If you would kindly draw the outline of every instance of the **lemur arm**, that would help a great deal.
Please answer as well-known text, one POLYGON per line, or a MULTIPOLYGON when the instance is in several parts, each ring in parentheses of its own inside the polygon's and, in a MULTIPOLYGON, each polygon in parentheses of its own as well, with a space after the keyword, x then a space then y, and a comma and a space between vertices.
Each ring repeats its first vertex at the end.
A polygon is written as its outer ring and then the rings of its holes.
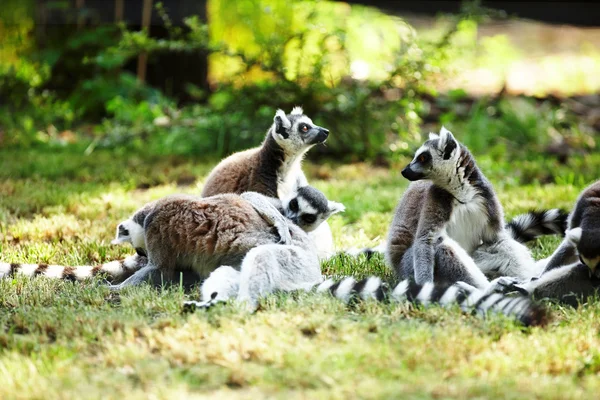
POLYGON ((280 199, 278 199, 265 196, 256 192, 245 192, 240 195, 241 198, 249 202, 263 219, 276 228, 280 238, 280 244, 291 244, 292 241, 287 219, 282 215, 283 209, 280 199))
POLYGON ((578 255, 576 245, 566 237, 559 246, 549 258, 543 271, 542 275, 548 271, 568 265, 572 264, 578 261, 578 255))
POLYGON ((434 281, 434 274, 435 246, 437 240, 443 232, 446 224, 449 221, 452 209, 452 200, 447 192, 434 186, 429 192, 422 210, 413 247, 413 262, 415 282, 420 285, 434 281))

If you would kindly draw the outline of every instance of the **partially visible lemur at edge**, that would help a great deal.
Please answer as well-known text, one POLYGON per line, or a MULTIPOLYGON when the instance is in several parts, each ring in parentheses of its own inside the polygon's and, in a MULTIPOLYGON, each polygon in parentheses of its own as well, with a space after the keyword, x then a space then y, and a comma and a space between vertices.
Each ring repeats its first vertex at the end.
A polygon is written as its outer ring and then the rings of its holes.
POLYGON ((568 219, 568 224, 564 240, 551 256, 541 261, 545 268, 540 277, 506 288, 510 290, 516 288, 521 292, 539 298, 546 298, 555 299, 575 306, 581 300, 585 301, 590 296, 597 295, 600 288, 600 217, 600 181, 596 181, 581 192, 568 219))
MULTIPOLYGON (((270 197, 284 198, 299 187, 307 186, 307 180, 302 170, 301 165, 304 156, 308 150, 317 144, 323 143, 328 139, 329 131, 322 127, 315 125, 309 117, 304 114, 301 107, 295 107, 290 114, 286 114, 281 110, 277 110, 273 124, 269 129, 261 146, 236 153, 222 160, 210 173, 204 185, 202 193, 203 197, 226 193, 235 193, 240 194, 247 191, 254 191, 270 197)), ((316 244, 320 259, 325 259, 333 255, 333 240, 331 231, 326 221, 316 230, 310 234, 316 244)))
POLYGON ((418 285, 436 281, 451 284, 460 281, 481 289, 490 289, 488 278, 504 277, 529 278, 538 274, 536 264, 527 247, 515 240, 505 226, 502 207, 492 186, 477 166, 473 157, 466 147, 458 142, 448 130, 442 128, 439 135, 431 134, 429 138, 416 152, 413 160, 402 172, 403 176, 413 182, 409 186, 396 209, 387 240, 386 259, 400 279, 413 279, 418 285))

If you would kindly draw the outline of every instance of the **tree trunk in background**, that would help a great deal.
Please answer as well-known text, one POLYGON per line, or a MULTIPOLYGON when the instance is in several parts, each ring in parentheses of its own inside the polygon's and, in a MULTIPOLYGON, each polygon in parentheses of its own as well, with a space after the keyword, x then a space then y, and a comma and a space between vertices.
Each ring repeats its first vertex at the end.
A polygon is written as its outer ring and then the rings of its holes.
MULTIPOLYGON (((144 0, 142 12, 142 24, 141 22, 142 29, 146 29, 149 36, 150 33, 150 25, 152 13, 152 0, 144 0)), ((145 82, 146 78, 147 64, 147 55, 145 52, 139 55, 138 60, 137 77, 140 82, 145 82)))
POLYGON ((124 9, 124 0, 115 0, 115 22, 118 23, 122 21, 123 21, 124 9))
POLYGON ((85 18, 81 13, 83 8, 85 4, 85 0, 76 0, 76 8, 78 13, 77 18, 77 29, 79 30, 84 26, 85 22, 85 18))
POLYGON ((46 41, 46 27, 47 21, 46 0, 38 0, 36 10, 36 20, 35 33, 37 46, 41 49, 45 47, 46 41))

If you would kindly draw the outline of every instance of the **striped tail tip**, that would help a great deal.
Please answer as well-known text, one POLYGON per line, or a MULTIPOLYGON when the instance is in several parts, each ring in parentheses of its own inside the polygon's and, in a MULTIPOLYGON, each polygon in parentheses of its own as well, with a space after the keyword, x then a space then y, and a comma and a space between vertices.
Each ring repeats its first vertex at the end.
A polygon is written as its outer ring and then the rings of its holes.
POLYGON ((538 326, 542 327, 547 326, 551 319, 550 314, 548 308, 543 305, 535 303, 528 299, 530 305, 524 313, 519 316, 519 321, 525 326, 538 326))
POLYGON ((564 236, 568 221, 569 213, 561 209, 549 209, 547 210, 532 210, 524 214, 518 215, 505 225, 506 228, 514 239, 520 242, 524 243, 545 235, 559 235, 564 236))

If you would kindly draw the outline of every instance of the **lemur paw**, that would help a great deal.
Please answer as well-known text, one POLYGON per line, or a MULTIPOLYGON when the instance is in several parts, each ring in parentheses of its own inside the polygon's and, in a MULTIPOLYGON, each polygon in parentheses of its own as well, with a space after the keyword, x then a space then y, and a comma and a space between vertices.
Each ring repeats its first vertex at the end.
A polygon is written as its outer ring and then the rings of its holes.
POLYGON ((280 224, 275 225, 277 226, 278 233, 280 237, 278 244, 284 245, 288 245, 292 244, 292 239, 290 231, 288 226, 287 223, 286 223, 279 225, 280 224))
POLYGON ((500 277, 491 281, 487 289, 486 288, 486 293, 501 293, 505 294, 511 291, 517 290, 516 288, 517 284, 521 283, 522 281, 521 279, 514 277, 500 277))

